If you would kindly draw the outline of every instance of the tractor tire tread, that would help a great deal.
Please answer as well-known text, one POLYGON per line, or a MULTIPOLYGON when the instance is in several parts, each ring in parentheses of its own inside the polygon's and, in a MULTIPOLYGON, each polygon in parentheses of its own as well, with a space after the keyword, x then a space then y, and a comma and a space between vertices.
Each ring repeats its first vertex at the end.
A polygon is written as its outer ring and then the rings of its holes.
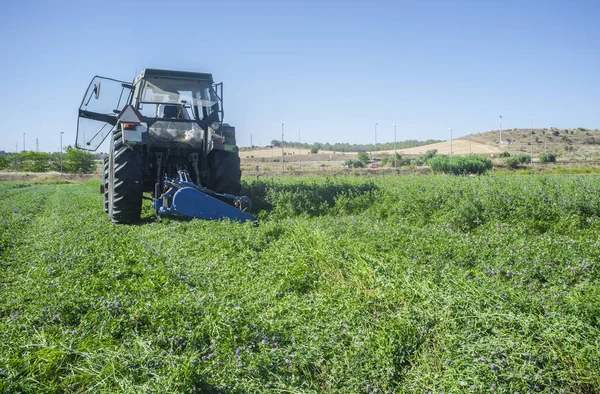
POLYGON ((143 160, 141 152, 135 149, 124 145, 121 140, 121 132, 117 132, 113 135, 114 153, 113 172, 114 170, 112 209, 111 220, 116 223, 132 223, 140 220, 143 192, 143 160))

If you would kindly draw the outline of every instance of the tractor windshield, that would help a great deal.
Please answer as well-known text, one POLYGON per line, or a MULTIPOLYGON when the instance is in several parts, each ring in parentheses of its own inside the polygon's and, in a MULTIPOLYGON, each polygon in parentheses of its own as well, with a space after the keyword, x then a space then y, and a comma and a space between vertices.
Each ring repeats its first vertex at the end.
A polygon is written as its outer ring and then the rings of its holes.
POLYGON ((186 79, 173 79, 153 77, 148 77, 143 80, 142 87, 139 97, 140 104, 155 105, 157 110, 154 117, 161 117, 160 110, 167 104, 173 104, 189 110, 192 119, 202 119, 209 115, 212 111, 218 110, 219 100, 211 83, 207 81, 186 79))

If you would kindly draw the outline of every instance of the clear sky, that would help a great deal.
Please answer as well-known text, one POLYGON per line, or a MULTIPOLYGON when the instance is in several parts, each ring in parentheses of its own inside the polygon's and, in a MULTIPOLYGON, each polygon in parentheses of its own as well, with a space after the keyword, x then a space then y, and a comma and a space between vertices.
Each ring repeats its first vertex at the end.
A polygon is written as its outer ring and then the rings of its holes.
POLYGON ((527 127, 532 116, 534 127, 600 127, 600 1, 573 0, 567 1, 432 0, 407 2, 387 0, 219 1, 68 1, 3 1, 0 14, 0 79, 3 125, 0 129, 0 150, 14 150, 17 140, 21 151, 24 131, 27 149, 34 149, 36 137, 41 151, 58 151, 60 131, 64 131, 64 144, 74 144, 78 109, 86 87, 95 74, 129 81, 145 67, 210 72, 225 85, 225 120, 237 127, 238 145, 249 145, 251 133, 256 146, 281 137, 281 123, 285 123, 286 140, 297 140, 300 129, 302 141, 366 143, 374 142, 374 123, 378 122, 377 142, 394 141, 392 124, 397 123, 398 139, 448 139, 451 127, 455 137, 498 128, 498 114, 504 115, 503 128, 527 127))

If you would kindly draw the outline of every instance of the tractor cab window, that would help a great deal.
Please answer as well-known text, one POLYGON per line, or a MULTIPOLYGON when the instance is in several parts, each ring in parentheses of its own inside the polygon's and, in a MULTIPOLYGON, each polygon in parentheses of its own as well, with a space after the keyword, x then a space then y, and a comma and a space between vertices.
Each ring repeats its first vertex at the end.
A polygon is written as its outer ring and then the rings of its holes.
POLYGON ((142 80, 141 90, 139 96, 140 109, 145 116, 163 118, 166 114, 171 118, 175 117, 174 113, 176 110, 178 119, 204 119, 212 112, 219 109, 218 105, 219 101, 211 83, 199 80, 173 79, 150 77, 142 80))

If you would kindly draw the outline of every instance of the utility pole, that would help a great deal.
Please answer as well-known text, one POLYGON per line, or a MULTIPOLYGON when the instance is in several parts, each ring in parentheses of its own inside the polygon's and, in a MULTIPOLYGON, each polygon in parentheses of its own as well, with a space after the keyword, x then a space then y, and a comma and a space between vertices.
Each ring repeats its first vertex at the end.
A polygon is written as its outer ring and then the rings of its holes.
POLYGON ((62 137, 64 133, 65 132, 60 132, 60 167, 61 177, 63 174, 63 160, 62 155, 63 151, 62 144, 62 137))
POLYGON ((36 138, 36 152, 39 152, 39 141, 37 137, 36 138))
POLYGON ((23 133, 23 150, 25 153, 25 133, 23 133))
POLYGON ((450 153, 450 157, 452 157, 453 153, 453 143, 452 132, 452 128, 449 129, 450 133, 450 140, 451 146, 450 153))
POLYGON ((532 118, 529 118, 530 122, 530 136, 531 154, 531 159, 530 161, 532 165, 533 163, 533 137, 532 122, 532 118))
POLYGON ((501 115, 499 115, 499 143, 502 144, 502 122, 503 116, 501 115))
POLYGON ((469 138, 469 155, 472 155, 472 133, 470 133, 469 138))
POLYGON ((299 167, 301 167, 300 155, 301 143, 301 132, 302 131, 298 130, 298 159, 299 167))
POLYGON ((393 125, 394 129, 394 169, 398 168, 397 167, 397 160, 396 143, 396 124, 393 125))
POLYGON ((250 144, 251 150, 253 148, 252 135, 251 133, 250 138, 250 144))
POLYGON ((374 150, 377 150, 377 129, 378 123, 375 123, 375 145, 374 150))
POLYGON ((284 123, 282 123, 282 127, 281 144, 281 160, 282 174, 284 171, 284 123))

